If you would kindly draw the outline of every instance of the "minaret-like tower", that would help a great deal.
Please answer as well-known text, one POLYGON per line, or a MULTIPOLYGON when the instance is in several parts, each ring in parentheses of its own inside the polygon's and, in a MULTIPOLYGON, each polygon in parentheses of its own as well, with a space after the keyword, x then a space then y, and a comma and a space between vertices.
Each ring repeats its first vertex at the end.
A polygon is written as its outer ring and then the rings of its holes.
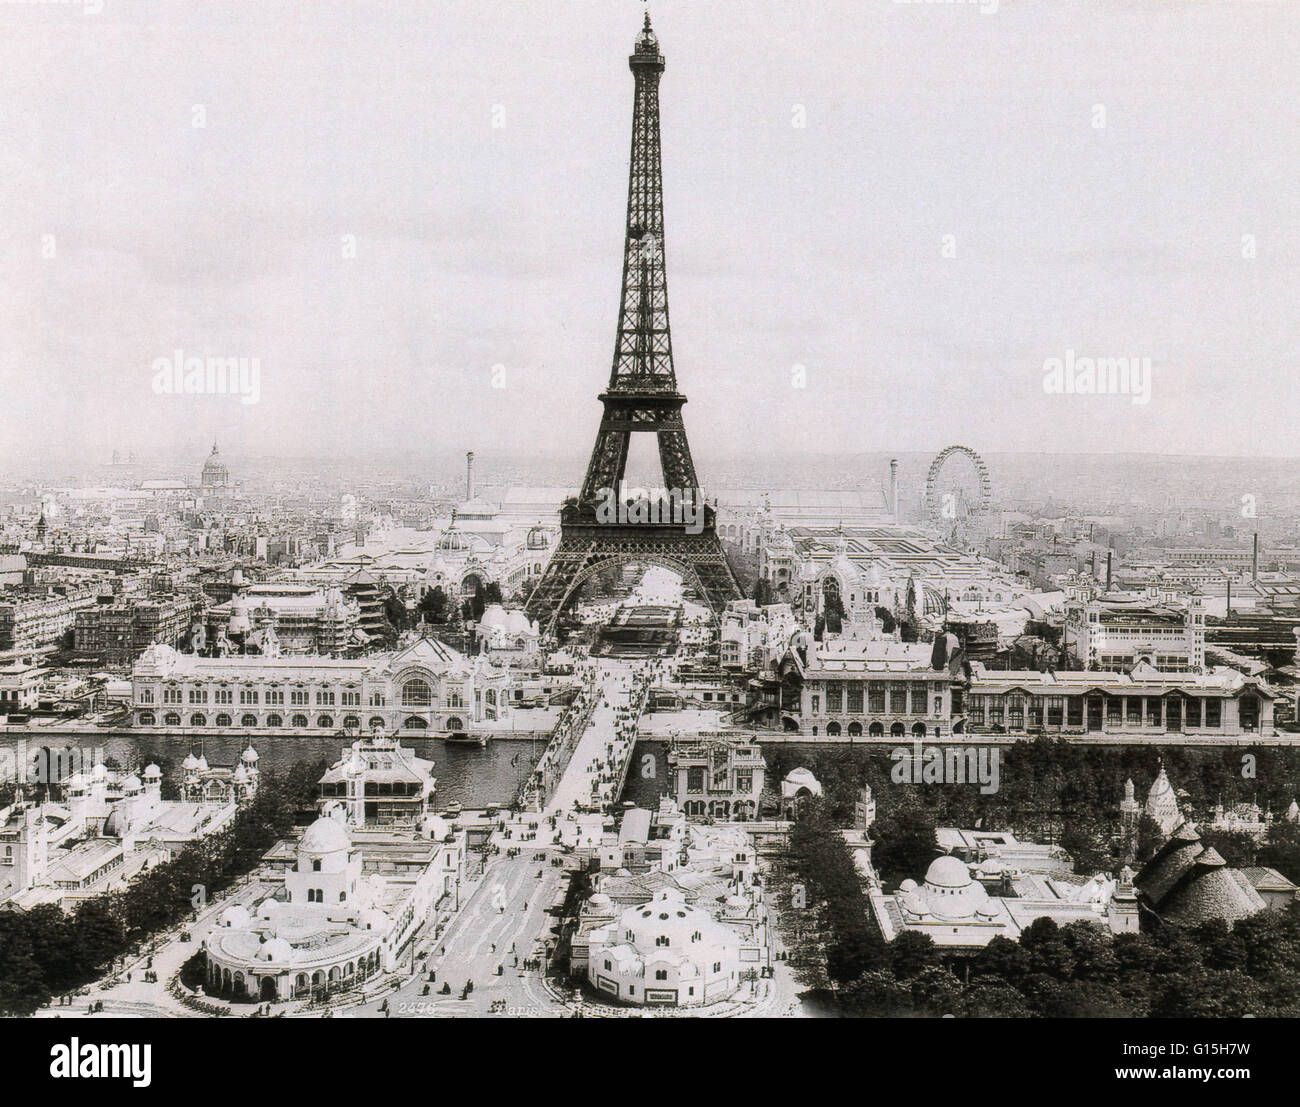
POLYGON ((666 278, 658 90, 665 63, 648 16, 628 61, 635 83, 627 212, 620 305, 613 361, 607 389, 599 397, 604 411, 580 495, 561 509, 562 539, 525 609, 548 633, 580 584, 603 569, 632 561, 659 563, 679 573, 717 613, 740 593, 716 535, 713 510, 704 503, 684 428, 681 410, 687 398, 678 390, 670 336, 666 278), (625 499, 624 478, 632 433, 655 433, 664 486, 649 493, 659 501, 649 518, 609 518, 609 506, 625 499), (686 509, 665 520, 666 507, 675 504, 686 509))

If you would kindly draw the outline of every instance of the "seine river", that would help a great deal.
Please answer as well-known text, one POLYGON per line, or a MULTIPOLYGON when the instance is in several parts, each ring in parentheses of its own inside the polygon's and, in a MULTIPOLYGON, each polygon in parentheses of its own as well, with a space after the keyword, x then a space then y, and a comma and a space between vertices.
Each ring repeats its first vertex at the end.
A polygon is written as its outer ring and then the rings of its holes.
MULTIPOLYGON (((442 739, 401 738, 399 744, 413 749, 418 756, 433 761, 437 786, 436 801, 440 806, 456 801, 467 807, 481 807, 491 802, 506 803, 514 796, 519 783, 529 775, 545 747, 544 740, 497 740, 483 747, 445 743, 442 739)), ((99 739, 104 759, 111 764, 139 771, 152 761, 160 765, 167 780, 177 781, 182 760, 196 747, 189 737, 152 734, 99 739)), ((259 766, 263 772, 284 770, 298 760, 337 762, 348 743, 343 737, 293 737, 257 739, 259 766)), ((243 738, 205 738, 202 752, 212 766, 235 766, 245 743, 243 738)), ((78 745, 71 739, 42 740, 28 737, 27 754, 40 747, 58 749, 78 745)), ((0 738, 0 749, 14 750, 19 743, 17 737, 4 736, 0 738)), ((17 754, 10 754, 7 765, 16 761, 17 754)), ((0 771, 0 778, 13 775, 0 771)))

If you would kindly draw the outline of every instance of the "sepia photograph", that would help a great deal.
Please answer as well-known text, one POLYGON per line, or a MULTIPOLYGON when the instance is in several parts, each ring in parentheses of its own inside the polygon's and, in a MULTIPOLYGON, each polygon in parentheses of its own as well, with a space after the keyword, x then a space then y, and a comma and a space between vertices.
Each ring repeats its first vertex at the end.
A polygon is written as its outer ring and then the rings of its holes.
POLYGON ((430 1019, 867 1019, 896 1063, 923 1074, 930 1050, 1042 1052, 1097 1085, 1246 1082, 1288 1059, 1264 1021, 1300 1017, 1300 299, 1300 2, 1236 0, 0 0, 0 1011, 24 1038, 29 1077, 181 1090, 207 1064, 175 1019, 219 1019, 234 1048, 301 1045, 267 1088, 325 1072, 327 1050, 411 1041, 430 1019))

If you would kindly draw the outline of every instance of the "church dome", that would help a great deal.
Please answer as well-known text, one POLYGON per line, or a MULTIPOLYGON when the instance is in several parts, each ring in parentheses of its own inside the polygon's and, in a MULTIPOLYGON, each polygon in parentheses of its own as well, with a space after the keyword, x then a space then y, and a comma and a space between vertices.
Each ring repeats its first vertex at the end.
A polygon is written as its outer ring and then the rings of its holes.
POLYGON ((143 785, 139 777, 131 773, 122 783, 121 787, 123 792, 128 794, 137 793, 142 790, 143 785))
POLYGON ((256 764, 259 759, 258 752, 250 745, 241 753, 241 759, 244 763, 249 765, 256 764))
POLYGON ((206 487, 221 487, 229 484, 229 472, 219 454, 217 445, 214 441, 211 453, 204 464, 201 473, 201 484, 206 487))
POLYGON ((145 768, 143 776, 146 781, 157 780, 161 778, 161 771, 158 765, 151 763, 145 768))

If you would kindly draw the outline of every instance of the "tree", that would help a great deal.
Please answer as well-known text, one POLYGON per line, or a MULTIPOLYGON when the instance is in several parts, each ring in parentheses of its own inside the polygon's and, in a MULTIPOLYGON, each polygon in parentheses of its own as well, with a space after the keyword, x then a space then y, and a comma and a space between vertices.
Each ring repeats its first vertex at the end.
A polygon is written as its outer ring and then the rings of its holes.
POLYGON ((417 610, 427 622, 436 624, 445 622, 446 618, 447 596, 443 588, 439 584, 425 592, 421 597, 417 606, 417 610))
POLYGON ((928 868, 939 852, 934 822, 926 813, 913 806, 878 815, 874 835, 877 844, 873 847, 873 862, 882 879, 889 885, 895 885, 905 879, 922 879, 928 868))
POLYGON ((117 897, 96 897, 83 901, 77 908, 72 920, 72 932, 79 958, 84 967, 95 975, 103 971, 122 950, 125 943, 123 924, 113 909, 117 904, 117 897))
POLYGON ((48 1000, 49 994, 31 940, 19 930, 14 916, 0 917, 0 1013, 11 1016, 29 1017, 48 1000))

